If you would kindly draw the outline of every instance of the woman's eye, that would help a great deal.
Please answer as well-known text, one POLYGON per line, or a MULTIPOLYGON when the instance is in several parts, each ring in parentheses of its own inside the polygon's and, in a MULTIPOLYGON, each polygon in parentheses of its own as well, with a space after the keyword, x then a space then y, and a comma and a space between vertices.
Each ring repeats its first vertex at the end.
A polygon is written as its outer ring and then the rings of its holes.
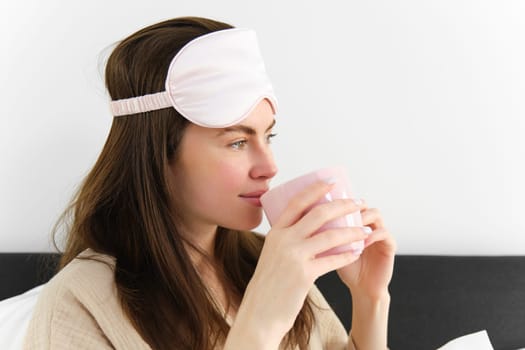
MULTIPOLYGON (((248 144, 248 140, 247 139, 243 139, 230 143, 228 146, 234 149, 241 149, 245 148, 248 144)), ((267 135, 266 136, 266 141, 269 145, 271 143, 271 139, 277 135, 278 134, 272 133, 267 135)))
POLYGON ((267 143, 271 143, 271 139, 275 137, 276 136, 278 135, 275 133, 270 133, 272 134, 268 134, 267 137, 267 143))
POLYGON ((248 140, 241 140, 234 142, 229 145, 232 148, 236 149, 240 149, 244 147, 246 145, 247 141, 248 140))

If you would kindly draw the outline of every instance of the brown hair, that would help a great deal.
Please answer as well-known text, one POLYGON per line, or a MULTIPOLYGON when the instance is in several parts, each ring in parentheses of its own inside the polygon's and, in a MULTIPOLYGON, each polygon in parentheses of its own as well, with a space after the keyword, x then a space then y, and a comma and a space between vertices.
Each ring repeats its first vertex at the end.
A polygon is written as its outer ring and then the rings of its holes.
MULTIPOLYGON (((175 342, 180 349, 209 349, 224 341, 230 328, 218 311, 203 282, 192 263, 185 247, 187 243, 177 229, 176 209, 170 200, 171 186, 168 180, 169 164, 177 160, 178 146, 188 122, 173 107, 160 110, 115 118, 105 145, 96 163, 81 185, 72 202, 55 228, 54 237, 56 242, 58 229, 61 224, 66 224, 67 237, 60 267, 62 268, 87 248, 116 257, 115 280, 122 307, 140 335, 153 349, 173 349, 175 342)), ((171 60, 184 45, 195 38, 213 31, 233 28, 227 24, 205 18, 185 17, 165 21, 142 29, 120 42, 109 57, 106 67, 106 85, 113 100, 163 91, 167 70, 171 60)), ((240 301, 254 270, 264 241, 262 237, 250 232, 242 232, 219 227, 215 247, 215 253, 219 266, 215 266, 231 299, 240 301)), ((311 301, 307 299, 286 339, 287 346, 306 349, 314 322, 311 301)))

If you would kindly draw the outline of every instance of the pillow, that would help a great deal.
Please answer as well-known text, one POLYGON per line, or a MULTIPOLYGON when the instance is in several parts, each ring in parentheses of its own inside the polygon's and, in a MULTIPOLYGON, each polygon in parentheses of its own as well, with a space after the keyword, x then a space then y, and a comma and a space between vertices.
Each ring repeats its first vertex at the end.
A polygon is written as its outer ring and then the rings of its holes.
POLYGON ((23 344, 23 340, 37 300, 40 292, 44 285, 40 285, 22 294, 0 301, 0 349, 13 350, 17 350, 22 349, 23 344))

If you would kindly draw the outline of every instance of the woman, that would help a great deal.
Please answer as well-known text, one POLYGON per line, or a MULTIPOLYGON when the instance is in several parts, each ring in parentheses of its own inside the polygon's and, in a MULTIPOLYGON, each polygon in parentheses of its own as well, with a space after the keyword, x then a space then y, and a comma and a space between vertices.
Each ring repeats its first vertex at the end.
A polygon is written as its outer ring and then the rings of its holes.
POLYGON ((115 118, 107 141, 97 162, 84 181, 63 219, 70 219, 59 273, 48 283, 39 300, 24 343, 27 349, 63 348, 68 349, 278 349, 386 349, 389 296, 387 287, 391 277, 395 245, 377 210, 368 208, 362 201, 340 200, 317 206, 304 215, 304 211, 331 189, 330 181, 316 183, 296 197, 264 238, 249 231, 261 223, 262 213, 259 198, 267 189, 277 170, 270 147, 277 103, 261 59, 253 32, 208 19, 191 17, 173 19, 144 28, 118 44, 107 62, 106 81, 115 118), (353 326, 350 337, 313 283, 317 277, 335 269, 353 295, 353 326), (333 229, 311 236, 324 223, 359 209, 371 234, 360 228, 333 229), (357 255, 351 252, 321 257, 317 254, 337 246, 366 239, 365 251, 357 255))

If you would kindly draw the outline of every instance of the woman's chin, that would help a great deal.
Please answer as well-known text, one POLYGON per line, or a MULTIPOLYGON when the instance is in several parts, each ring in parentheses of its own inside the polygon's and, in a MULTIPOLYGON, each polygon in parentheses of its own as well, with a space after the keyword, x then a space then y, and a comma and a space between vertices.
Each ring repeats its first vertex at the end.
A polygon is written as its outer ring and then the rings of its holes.
POLYGON ((233 225, 230 226, 230 228, 241 231, 250 231, 254 229, 260 225, 262 221, 262 211, 261 209, 258 213, 254 213, 246 216, 244 217, 233 225))

